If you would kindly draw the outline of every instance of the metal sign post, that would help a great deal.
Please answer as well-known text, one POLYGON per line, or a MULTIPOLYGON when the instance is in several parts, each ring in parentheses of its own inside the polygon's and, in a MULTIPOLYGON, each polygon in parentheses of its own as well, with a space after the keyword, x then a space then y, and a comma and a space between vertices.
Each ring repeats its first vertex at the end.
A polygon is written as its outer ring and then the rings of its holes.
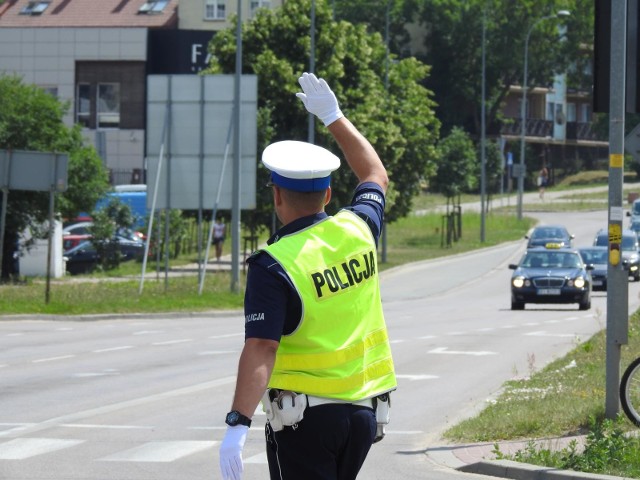
POLYGON ((29 151, 22 151, 0 150, 0 187, 3 193, 2 209, 0 215, 0 269, 2 265, 5 227, 9 190, 44 191, 50 191, 49 212, 49 233, 47 259, 47 285, 45 295, 45 302, 49 304, 50 294, 50 277, 52 241, 54 228, 54 217, 55 193, 66 191, 67 185, 68 156, 64 154, 29 151))

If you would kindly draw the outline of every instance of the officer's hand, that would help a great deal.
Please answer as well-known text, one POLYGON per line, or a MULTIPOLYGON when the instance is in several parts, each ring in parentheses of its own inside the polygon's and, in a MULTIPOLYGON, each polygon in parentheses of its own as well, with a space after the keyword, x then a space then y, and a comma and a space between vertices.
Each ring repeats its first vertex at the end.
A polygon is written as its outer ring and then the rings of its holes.
POLYGON ((319 79, 313 74, 305 73, 298 79, 304 93, 297 93, 296 96, 301 99, 306 109, 311 113, 317 116, 327 126, 340 118, 344 116, 340 109, 335 95, 324 79, 319 79))
POLYGON ((221 445, 219 454, 220 458, 220 466, 223 480, 241 480, 243 469, 242 452, 249 428, 247 426, 239 425, 238 426, 228 427, 224 438, 221 445))

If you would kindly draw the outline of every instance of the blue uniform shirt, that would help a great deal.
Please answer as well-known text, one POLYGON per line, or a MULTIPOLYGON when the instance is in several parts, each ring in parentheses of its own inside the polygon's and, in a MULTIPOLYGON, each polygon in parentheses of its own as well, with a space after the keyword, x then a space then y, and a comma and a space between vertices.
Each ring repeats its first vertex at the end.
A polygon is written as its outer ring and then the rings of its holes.
MULTIPOLYGON (((244 303, 245 319, 245 338, 258 338, 279 341, 282 335, 293 332, 301 319, 302 311, 302 302, 291 281, 280 265, 267 252, 260 252, 251 256, 247 261, 249 265, 244 303)), ((345 208, 354 212, 367 223, 377 244, 380 235, 384 214, 384 194, 380 186, 367 181, 356 188, 351 205, 345 208)), ((281 237, 308 227, 328 216, 323 212, 298 219, 277 231, 275 235, 268 240, 268 244, 274 243, 281 237)))

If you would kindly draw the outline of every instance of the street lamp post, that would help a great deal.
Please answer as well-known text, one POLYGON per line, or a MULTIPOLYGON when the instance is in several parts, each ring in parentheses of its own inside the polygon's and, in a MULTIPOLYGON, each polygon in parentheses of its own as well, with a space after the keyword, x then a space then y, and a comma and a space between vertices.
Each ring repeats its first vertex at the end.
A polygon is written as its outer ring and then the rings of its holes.
POLYGON ((525 40, 524 57, 524 71, 522 89, 521 112, 520 156, 518 178, 517 219, 522 219, 522 210, 525 168, 525 147, 526 125, 526 112, 527 90, 528 66, 528 47, 531 34, 535 27, 545 20, 556 18, 570 16, 569 10, 560 10, 554 15, 542 17, 535 21, 528 30, 525 40))

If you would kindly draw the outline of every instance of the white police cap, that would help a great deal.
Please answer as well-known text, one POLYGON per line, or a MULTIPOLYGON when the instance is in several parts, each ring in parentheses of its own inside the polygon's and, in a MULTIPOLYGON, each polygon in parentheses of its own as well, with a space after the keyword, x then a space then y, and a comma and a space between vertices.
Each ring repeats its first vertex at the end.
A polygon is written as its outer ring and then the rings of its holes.
POLYGON ((335 155, 326 149, 306 142, 288 140, 273 143, 264 149, 262 156, 262 162, 271 172, 271 180, 274 184, 286 189, 303 192, 322 191, 330 186, 330 173, 340 167, 340 159, 335 155))

